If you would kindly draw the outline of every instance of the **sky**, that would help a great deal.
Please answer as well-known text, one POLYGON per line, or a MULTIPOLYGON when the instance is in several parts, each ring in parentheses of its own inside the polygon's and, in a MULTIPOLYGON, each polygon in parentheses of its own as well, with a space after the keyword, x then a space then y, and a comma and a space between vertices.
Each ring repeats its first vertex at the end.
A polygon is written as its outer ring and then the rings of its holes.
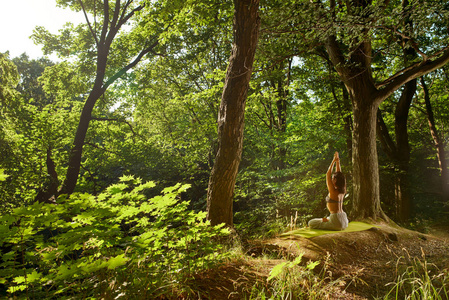
POLYGON ((56 34, 63 26, 67 22, 78 24, 85 21, 84 16, 82 12, 74 12, 68 9, 63 9, 56 6, 56 0, 0 0, 0 52, 5 52, 9 50, 11 58, 17 57, 26 52, 30 58, 38 58, 43 56, 40 46, 34 44, 30 37, 33 33, 33 29, 37 26, 43 26, 52 33, 56 34))

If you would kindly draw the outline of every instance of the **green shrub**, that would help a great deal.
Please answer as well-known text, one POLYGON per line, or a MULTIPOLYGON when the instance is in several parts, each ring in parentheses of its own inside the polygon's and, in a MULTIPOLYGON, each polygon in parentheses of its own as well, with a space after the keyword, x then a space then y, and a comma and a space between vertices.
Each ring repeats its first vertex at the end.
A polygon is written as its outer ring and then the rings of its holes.
POLYGON ((17 208, 11 214, 0 217, 0 246, 2 250, 2 257, 0 263, 0 293, 18 297, 54 299, 75 298, 104 298, 111 299, 155 298, 161 295, 166 295, 183 293, 183 283, 190 275, 220 260, 223 256, 220 245, 215 241, 217 237, 227 234, 228 230, 221 226, 213 227, 206 222, 204 212, 197 213, 188 210, 188 202, 178 200, 178 195, 187 189, 187 185, 177 185, 163 190, 162 194, 149 199, 144 193, 155 186, 152 182, 142 184, 139 180, 132 177, 122 177, 120 183, 111 186, 98 196, 87 194, 73 194, 68 198, 64 196, 59 197, 56 205, 36 203, 30 206, 17 208))

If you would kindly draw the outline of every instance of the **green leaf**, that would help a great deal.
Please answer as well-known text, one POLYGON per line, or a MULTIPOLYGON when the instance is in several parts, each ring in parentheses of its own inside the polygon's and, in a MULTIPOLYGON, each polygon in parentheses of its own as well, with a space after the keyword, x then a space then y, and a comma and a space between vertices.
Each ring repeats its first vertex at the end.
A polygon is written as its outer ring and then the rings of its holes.
POLYGON ((8 176, 9 178, 9 175, 5 174, 4 173, 4 169, 0 169, 0 181, 5 181, 8 176))
POLYGON ((107 190, 109 194, 114 195, 118 193, 122 193, 127 187, 128 189, 128 186, 129 185, 121 183, 123 184, 117 184, 110 186, 107 190))
POLYGON ((90 225, 91 225, 95 218, 94 212, 90 211, 88 212, 84 212, 73 218, 74 221, 77 221, 83 224, 90 225))
POLYGON ((8 292, 10 293, 14 293, 18 291, 22 291, 26 289, 26 285, 20 285, 16 286, 12 286, 8 288, 8 292))
POLYGON ((173 193, 176 189, 180 188, 181 184, 179 183, 174 186, 168 187, 163 190, 162 193, 165 194, 173 193))
POLYGON ((108 269, 114 269, 118 267, 126 264, 129 259, 129 258, 124 257, 125 255, 126 254, 121 254, 108 260, 108 269))
POLYGON ((312 270, 318 265, 319 265, 320 262, 319 261, 315 261, 313 262, 309 262, 306 267, 307 269, 312 270))
POLYGON ((287 264, 287 262, 283 262, 273 267, 273 268, 270 272, 270 274, 267 280, 267 281, 271 281, 270 280, 277 277, 282 273, 283 269, 287 264))
POLYGON ((35 270, 33 270, 33 272, 27 275, 27 281, 30 283, 37 281, 41 280, 42 274, 40 273, 35 270))
POLYGON ((24 276, 17 276, 19 277, 15 277, 13 280, 13 282, 20 284, 20 283, 24 283, 26 280, 24 276))

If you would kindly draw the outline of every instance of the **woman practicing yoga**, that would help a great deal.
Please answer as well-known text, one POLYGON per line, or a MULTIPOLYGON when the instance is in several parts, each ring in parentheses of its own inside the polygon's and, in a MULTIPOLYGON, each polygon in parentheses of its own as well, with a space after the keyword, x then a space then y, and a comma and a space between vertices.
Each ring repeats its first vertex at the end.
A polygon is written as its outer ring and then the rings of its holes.
POLYGON ((348 219, 346 214, 343 210, 343 200, 346 193, 346 180, 341 170, 338 152, 336 152, 332 161, 326 174, 326 182, 329 193, 327 197, 326 196, 327 207, 330 213, 330 216, 326 218, 318 218, 310 220, 308 224, 310 228, 316 229, 335 230, 345 230, 348 226, 348 219), (332 174, 334 163, 336 166, 336 172, 332 174))

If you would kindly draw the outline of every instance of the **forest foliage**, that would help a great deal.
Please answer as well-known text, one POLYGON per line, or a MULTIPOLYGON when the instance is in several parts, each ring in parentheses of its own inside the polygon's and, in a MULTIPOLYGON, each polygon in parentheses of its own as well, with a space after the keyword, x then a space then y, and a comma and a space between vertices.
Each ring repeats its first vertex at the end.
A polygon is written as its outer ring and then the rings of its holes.
POLYGON ((96 196, 85 193, 77 193, 68 198, 60 197, 56 204, 38 203, 17 208, 0 218, 0 246, 2 250, 2 261, 0 265, 1 284, 7 288, 8 293, 15 295, 21 292, 28 298, 69 298, 75 296, 82 299, 96 296, 100 294, 108 298, 117 298, 138 295, 145 298, 155 298, 176 289, 182 291, 182 282, 192 274, 221 261, 223 253, 216 241, 217 237, 225 236, 230 232, 222 226, 211 227, 205 220, 205 212, 196 213, 188 209, 188 201, 179 201, 178 196, 190 187, 179 185, 165 188, 160 195, 150 197, 155 186, 153 182, 144 183, 130 176, 124 176, 115 184, 96 196))
MULTIPOLYGON (((220 244, 213 241, 227 231, 220 227, 211 227, 204 221, 208 182, 217 150, 217 116, 233 40, 233 1, 123 1, 119 11, 113 4, 106 11, 101 1, 78 1, 58 0, 58 4, 82 13, 84 8, 92 22, 78 25, 68 24, 55 35, 40 27, 36 28, 33 37, 46 54, 55 53, 60 59, 51 62, 48 58, 31 59, 26 54, 13 58, 7 53, 0 53, 0 201, 1 285, 11 293, 18 292, 33 296, 81 293, 87 297, 94 287, 111 296, 139 289, 152 296, 164 291, 148 289, 166 273, 167 281, 157 286, 170 286, 184 276, 220 259, 220 244), (82 148, 79 176, 73 195, 56 197, 53 204, 36 202, 39 192, 51 190, 65 181, 73 151, 73 143, 86 102, 95 89, 103 25, 112 32, 115 11, 121 17, 129 16, 111 37, 101 92, 93 106, 82 148), (137 272, 131 276, 125 270, 137 272)), ((234 222, 236 231, 244 236, 263 237, 278 233, 294 221, 298 227, 314 216, 325 216, 325 173, 334 152, 339 150, 343 171, 349 180, 345 209, 350 212, 353 204, 352 151, 353 115, 350 96, 324 48, 325 39, 332 33, 345 45, 371 37, 375 51, 372 63, 373 78, 380 81, 392 76, 397 69, 406 68, 426 52, 447 48, 447 16, 449 8, 444 1, 411 1, 405 9, 399 1, 390 1, 383 12, 375 2, 365 10, 327 12, 310 6, 309 1, 270 1, 260 3, 261 29, 246 105, 243 151, 234 194, 234 222), (367 33, 361 29, 359 21, 368 14, 373 16, 367 33), (404 59, 404 50, 417 46, 424 53, 404 59), (398 23, 406 10, 414 25, 398 23), (327 23, 331 14, 338 23, 327 23)), ((447 178, 429 124, 429 108, 426 104, 422 80, 426 83, 440 145, 446 145, 449 127, 449 66, 444 66, 418 80, 406 123, 410 160, 408 168, 402 169, 377 140, 381 207, 391 219, 413 227, 448 218, 447 178), (405 221, 397 216, 398 178, 405 174, 408 181, 406 189, 410 197, 410 216, 405 221)), ((402 87, 380 104, 380 112, 391 139, 396 140, 396 110, 401 97, 402 87)))

